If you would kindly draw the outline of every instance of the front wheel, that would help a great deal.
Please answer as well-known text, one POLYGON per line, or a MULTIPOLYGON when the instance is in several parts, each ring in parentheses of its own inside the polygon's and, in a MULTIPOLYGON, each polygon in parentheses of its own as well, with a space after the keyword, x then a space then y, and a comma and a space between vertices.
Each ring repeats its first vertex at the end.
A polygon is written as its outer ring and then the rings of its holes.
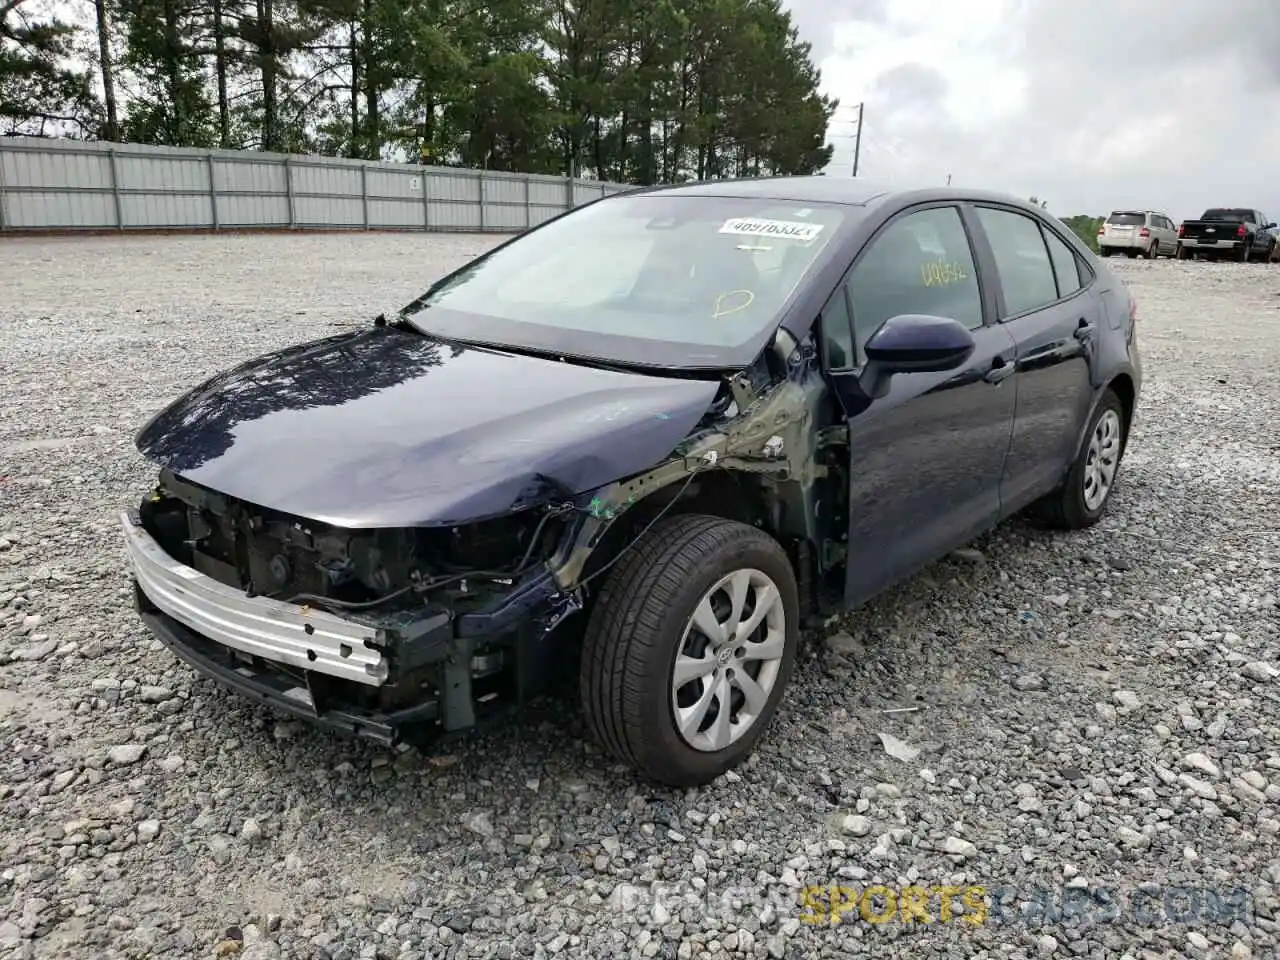
POLYGON ((1082 529, 1097 523, 1103 516, 1118 477, 1120 462, 1125 446, 1126 423, 1123 405, 1115 392, 1108 388, 1094 413, 1084 442, 1063 484, 1058 490, 1035 505, 1035 513, 1051 525, 1063 529, 1082 529))
POLYGON ((580 683, 583 711, 591 733, 609 753, 667 786, 688 787, 708 783, 746 759, 771 721, 793 669, 799 637, 799 595, 790 561, 778 541, 752 526, 712 516, 678 514, 659 523, 625 554, 608 576, 591 612, 584 639, 580 683))

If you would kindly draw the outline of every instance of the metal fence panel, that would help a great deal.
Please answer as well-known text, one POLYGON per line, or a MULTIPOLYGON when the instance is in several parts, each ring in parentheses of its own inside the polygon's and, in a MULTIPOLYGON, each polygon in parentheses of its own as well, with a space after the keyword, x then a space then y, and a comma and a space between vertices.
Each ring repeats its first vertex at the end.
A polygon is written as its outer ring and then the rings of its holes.
POLYGON ((294 167, 294 193, 303 194, 339 196, 361 196, 361 173, 359 169, 314 165, 301 159, 294 167))
POLYGON ((563 206, 541 205, 530 205, 530 211, 529 226, 536 226, 559 215, 564 212, 563 206))
POLYGON ((139 194, 127 194, 121 197, 121 214, 124 227, 159 228, 175 228, 208 227, 212 221, 209 196, 198 194, 172 194, 168 195, 143 193, 139 194))
POLYGON ((625 185, 553 177, 309 156, 161 147, 32 138, 0 138, 0 231, 108 229, 213 229, 266 227, 449 230, 517 232, 539 224, 571 208, 630 188, 625 185))
POLYGON ((566 182, 552 184, 542 181, 530 181, 529 186, 529 199, 531 204, 551 206, 556 206, 563 210, 568 200, 568 190, 566 182))
POLYGON ((450 172, 429 178, 428 184, 428 195, 431 200, 439 200, 463 202, 478 204, 480 200, 480 180, 475 172, 467 171, 450 172))
POLYGON ((354 198, 297 196, 295 200, 295 220, 298 225, 315 227, 320 226, 355 227, 364 225, 363 201, 358 197, 354 198))
POLYGON ((264 195, 221 195, 216 198, 219 227, 233 228, 261 226, 289 227, 288 197, 264 195))
POLYGON ((433 229, 447 230, 478 230, 482 228, 479 204, 453 203, 434 201, 429 204, 428 217, 433 229))
POLYGON ((260 163, 229 161, 225 159, 216 159, 214 166, 214 176, 215 188, 219 193, 236 192, 246 192, 276 194, 282 196, 287 192, 286 169, 282 163, 272 162, 264 162, 260 163))
POLYGON ((111 195, 107 193, 83 193, 78 195, 56 192, 31 191, 7 196, 5 226, 11 229, 39 229, 51 222, 64 224, 73 229, 112 228, 116 226, 116 212, 111 195))
POLYGON ((416 227, 420 229, 423 225, 423 206, 420 200, 370 199, 368 205, 370 221, 384 227, 399 228, 416 227))

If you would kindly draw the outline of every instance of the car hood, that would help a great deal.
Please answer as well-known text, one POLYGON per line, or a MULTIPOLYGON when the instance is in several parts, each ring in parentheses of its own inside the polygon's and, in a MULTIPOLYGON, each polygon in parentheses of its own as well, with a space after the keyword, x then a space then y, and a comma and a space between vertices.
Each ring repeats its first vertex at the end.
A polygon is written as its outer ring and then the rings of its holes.
POLYGON ((157 414, 137 435, 137 447, 146 458, 190 481, 255 505, 335 525, 354 528, 448 524, 502 514, 536 502, 556 491, 578 494, 642 470, 666 458, 703 417, 719 386, 715 380, 679 379, 610 370, 445 343, 389 326, 336 336, 267 355, 213 377, 157 414))

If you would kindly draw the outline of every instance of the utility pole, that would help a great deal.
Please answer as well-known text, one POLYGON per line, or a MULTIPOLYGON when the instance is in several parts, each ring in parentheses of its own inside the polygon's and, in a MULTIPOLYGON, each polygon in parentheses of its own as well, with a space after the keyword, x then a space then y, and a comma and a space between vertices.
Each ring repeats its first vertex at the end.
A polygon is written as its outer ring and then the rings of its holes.
POLYGON ((857 128, 855 136, 855 148, 852 171, 852 177, 857 177, 863 122, 863 117, 865 109, 865 103, 858 104, 858 115, 857 128))

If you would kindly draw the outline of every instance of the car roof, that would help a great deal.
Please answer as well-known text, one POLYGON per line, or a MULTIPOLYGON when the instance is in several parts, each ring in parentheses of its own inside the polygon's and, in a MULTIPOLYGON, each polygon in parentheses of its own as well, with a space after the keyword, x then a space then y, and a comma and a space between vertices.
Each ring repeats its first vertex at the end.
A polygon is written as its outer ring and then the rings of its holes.
POLYGON ((1020 198, 999 192, 949 187, 896 187, 885 183, 861 178, 811 175, 731 179, 637 188, 614 196, 635 196, 639 194, 650 194, 767 199, 791 202, 833 203, 860 206, 896 200, 901 205, 939 201, 984 201, 1015 205, 1028 210, 1044 211, 1020 198))

